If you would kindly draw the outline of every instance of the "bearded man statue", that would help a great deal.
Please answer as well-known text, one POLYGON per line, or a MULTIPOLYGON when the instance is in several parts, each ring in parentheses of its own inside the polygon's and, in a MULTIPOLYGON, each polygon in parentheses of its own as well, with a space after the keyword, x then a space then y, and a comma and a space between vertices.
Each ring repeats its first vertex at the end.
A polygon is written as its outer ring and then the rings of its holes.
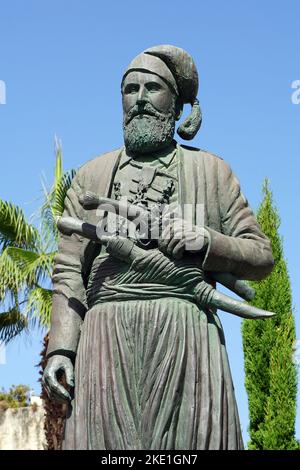
MULTIPOLYGON (((190 140, 195 136, 201 125, 201 112, 197 98, 198 86, 198 73, 192 57, 179 47, 164 45, 147 49, 135 58, 124 73, 121 85, 123 109, 124 146, 87 162, 77 172, 66 198, 64 216, 83 221, 86 226, 99 225, 99 210, 84 204, 86 192, 116 201, 126 200, 130 205, 150 211, 154 208, 188 207, 189 222, 184 210, 182 220, 186 220, 188 228, 180 233, 177 217, 170 217, 168 223, 162 226, 158 237, 137 238, 133 243, 143 248, 144 255, 135 261, 114 257, 105 244, 77 233, 61 235, 53 276, 53 308, 44 384, 51 397, 69 403, 63 449, 154 449, 158 450, 243 449, 239 419, 222 326, 208 295, 199 304, 191 290, 191 277, 205 273, 207 284, 211 289, 216 285, 212 276, 225 272, 238 279, 258 280, 267 276, 273 268, 273 259, 269 241, 261 231, 236 178, 227 163, 211 153, 179 144, 174 140, 175 124, 180 119, 184 104, 191 104, 191 113, 176 131, 183 139, 190 140), (68 390, 59 383, 57 378, 60 371, 65 373, 68 390)), ((115 235, 119 236, 122 227, 118 226, 115 235)), ((108 223, 106 211, 102 222, 108 223)))

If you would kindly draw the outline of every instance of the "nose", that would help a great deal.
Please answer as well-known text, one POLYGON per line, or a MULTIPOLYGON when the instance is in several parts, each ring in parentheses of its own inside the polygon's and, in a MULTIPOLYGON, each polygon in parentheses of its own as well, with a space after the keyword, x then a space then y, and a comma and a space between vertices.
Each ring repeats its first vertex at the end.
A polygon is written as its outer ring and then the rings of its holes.
POLYGON ((137 98, 137 104, 139 105, 144 104, 147 100, 147 91, 145 87, 141 83, 139 90, 137 98))

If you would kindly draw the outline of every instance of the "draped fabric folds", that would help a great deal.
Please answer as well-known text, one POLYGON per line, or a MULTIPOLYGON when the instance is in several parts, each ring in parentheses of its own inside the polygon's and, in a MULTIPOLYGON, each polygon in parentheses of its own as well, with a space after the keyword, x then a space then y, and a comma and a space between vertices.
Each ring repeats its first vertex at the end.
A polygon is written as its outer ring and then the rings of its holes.
POLYGON ((66 427, 64 449, 166 449, 239 449, 243 447, 238 415, 222 328, 216 313, 200 311, 195 304, 181 299, 165 298, 158 300, 135 300, 100 303, 89 309, 82 328, 76 363, 76 397, 73 401, 66 427))

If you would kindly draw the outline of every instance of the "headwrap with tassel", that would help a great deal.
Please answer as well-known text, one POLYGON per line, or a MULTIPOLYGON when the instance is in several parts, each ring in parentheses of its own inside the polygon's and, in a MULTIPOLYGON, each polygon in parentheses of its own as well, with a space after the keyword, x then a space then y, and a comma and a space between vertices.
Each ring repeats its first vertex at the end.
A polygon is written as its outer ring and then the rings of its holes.
POLYGON ((133 71, 140 71, 149 72, 157 75, 167 82, 175 94, 181 99, 184 104, 190 103, 192 107, 191 113, 177 129, 177 133, 182 139, 189 140, 193 139, 200 128, 202 120, 202 116, 199 102, 196 97, 198 90, 198 73, 194 62, 192 58, 187 52, 180 48, 170 45, 160 45, 145 50, 134 59, 127 68, 123 76, 122 84, 127 75, 133 71))

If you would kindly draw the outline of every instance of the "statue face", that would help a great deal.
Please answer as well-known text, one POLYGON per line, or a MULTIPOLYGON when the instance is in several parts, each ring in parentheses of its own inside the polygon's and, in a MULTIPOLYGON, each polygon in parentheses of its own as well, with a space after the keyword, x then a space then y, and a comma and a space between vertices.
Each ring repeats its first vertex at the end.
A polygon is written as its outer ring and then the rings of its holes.
POLYGON ((125 115, 135 106, 142 108, 145 103, 150 103, 159 113, 168 113, 173 108, 174 100, 174 95, 166 82, 156 75, 149 73, 134 71, 127 75, 124 81, 122 90, 123 102, 123 110, 125 115))
POLYGON ((149 73, 134 71, 128 74, 125 79, 122 88, 123 114, 123 125, 125 145, 128 152, 135 154, 145 154, 159 151, 171 144, 174 135, 176 116, 176 97, 166 82, 156 75, 149 73))

